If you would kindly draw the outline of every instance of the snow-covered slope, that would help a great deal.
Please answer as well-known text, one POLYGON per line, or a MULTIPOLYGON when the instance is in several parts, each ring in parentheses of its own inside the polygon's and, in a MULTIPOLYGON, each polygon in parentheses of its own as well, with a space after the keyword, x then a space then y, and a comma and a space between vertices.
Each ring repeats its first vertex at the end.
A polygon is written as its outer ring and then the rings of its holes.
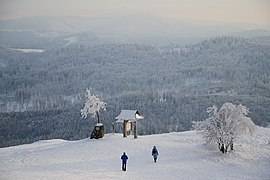
POLYGON ((141 136, 137 139, 133 139, 131 136, 127 138, 122 138, 121 134, 107 134, 104 139, 96 140, 85 139, 77 141, 67 141, 58 139, 41 141, 31 144, 5 148, 0 149, 0 179, 23 179, 27 180, 46 179, 72 179, 70 180, 80 179, 171 179, 270 179, 270 129, 266 128, 258 128, 252 137, 247 136, 240 139, 235 143, 235 150, 225 154, 218 151, 216 147, 205 144, 200 135, 193 131, 178 133, 172 133, 157 135, 141 136), (126 172, 121 171, 121 165, 120 156, 125 151, 129 157, 126 172), (154 163, 151 156, 151 149, 155 144, 159 152, 158 162, 154 163))

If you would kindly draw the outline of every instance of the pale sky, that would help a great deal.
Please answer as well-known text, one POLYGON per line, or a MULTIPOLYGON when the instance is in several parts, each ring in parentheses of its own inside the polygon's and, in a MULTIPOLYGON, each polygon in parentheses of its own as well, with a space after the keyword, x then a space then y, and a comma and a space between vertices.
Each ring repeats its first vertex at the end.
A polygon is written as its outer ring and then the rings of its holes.
POLYGON ((65 15, 74 16, 94 17, 101 16, 110 16, 115 15, 120 16, 130 14, 151 14, 163 17, 172 17, 181 20, 203 20, 220 22, 241 23, 249 23, 270 26, 270 0, 0 0, 0 19, 11 19, 30 16, 44 15, 67 16, 65 15))

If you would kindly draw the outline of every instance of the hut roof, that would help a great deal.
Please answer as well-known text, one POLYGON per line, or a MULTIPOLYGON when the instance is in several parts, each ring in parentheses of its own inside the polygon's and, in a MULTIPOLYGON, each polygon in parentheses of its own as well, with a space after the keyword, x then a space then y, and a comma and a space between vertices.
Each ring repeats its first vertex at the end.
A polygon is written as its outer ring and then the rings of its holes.
POLYGON ((124 120, 135 121, 137 119, 143 119, 144 117, 140 115, 138 111, 136 110, 121 110, 120 114, 114 119, 117 119, 116 123, 117 122, 123 122, 124 120))

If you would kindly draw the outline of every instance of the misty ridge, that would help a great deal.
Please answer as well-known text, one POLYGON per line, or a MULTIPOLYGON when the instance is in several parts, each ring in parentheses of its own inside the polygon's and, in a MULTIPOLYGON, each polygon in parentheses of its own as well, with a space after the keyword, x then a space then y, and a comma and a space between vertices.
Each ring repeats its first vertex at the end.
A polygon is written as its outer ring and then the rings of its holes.
POLYGON ((250 116, 256 125, 268 126, 270 122, 270 31, 265 27, 248 24, 235 24, 202 22, 183 22, 167 18, 161 18, 150 15, 131 15, 120 17, 86 18, 72 17, 31 17, 13 20, 0 21, 0 131, 1 147, 32 142, 42 139, 61 138, 70 140, 84 138, 89 135, 90 129, 97 122, 93 118, 82 119, 79 110, 83 107, 85 89, 91 87, 94 93, 107 103, 107 111, 101 113, 101 121, 106 127, 105 131, 109 133, 116 117, 122 109, 137 109, 145 118, 140 127, 140 134, 150 134, 190 130, 193 121, 198 121, 207 118, 206 108, 214 104, 220 105, 226 102, 240 103, 249 108, 251 112, 250 116))
POLYGON ((208 38, 220 36, 232 36, 248 38, 266 36, 270 35, 269 27, 260 25, 246 24, 226 23, 202 21, 192 21, 188 20, 182 21, 176 19, 160 17, 148 14, 133 14, 133 15, 105 17, 85 18, 87 17, 45 16, 28 17, 24 18, 11 20, 2 20, 0 24, 0 30, 1 46, 18 46, 21 48, 45 47, 56 39, 59 41, 57 38, 69 37, 75 34, 84 33, 93 38, 100 38, 99 40, 127 43, 137 43, 142 44, 157 45, 161 46, 171 44, 185 45, 198 42, 208 38))

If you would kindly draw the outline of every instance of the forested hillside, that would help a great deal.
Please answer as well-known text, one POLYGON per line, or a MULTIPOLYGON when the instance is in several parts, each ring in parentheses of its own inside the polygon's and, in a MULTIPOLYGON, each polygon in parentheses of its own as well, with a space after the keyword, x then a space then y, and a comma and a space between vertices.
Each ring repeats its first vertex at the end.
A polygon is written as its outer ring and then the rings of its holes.
POLYGON ((83 105, 85 88, 92 87, 94 93, 107 103, 107 111, 101 113, 101 121, 105 124, 106 132, 110 132, 114 118, 119 114, 121 109, 136 109, 145 117, 140 126, 140 134, 148 134, 187 130, 191 128, 191 121, 201 120, 207 118, 206 108, 214 104, 220 105, 228 101, 235 103, 240 103, 249 108, 251 112, 250 116, 257 125, 267 126, 270 122, 270 42, 268 37, 252 40, 230 37, 219 37, 212 39, 206 40, 196 44, 182 47, 174 45, 163 47, 133 44, 108 43, 93 41, 80 41, 64 45, 60 45, 48 48, 42 53, 25 53, 5 48, 0 48, 0 111, 0 132, 1 146, 13 145, 40 139, 54 138, 79 139, 89 135, 90 127, 95 124, 96 119, 81 119, 79 112, 83 105))

